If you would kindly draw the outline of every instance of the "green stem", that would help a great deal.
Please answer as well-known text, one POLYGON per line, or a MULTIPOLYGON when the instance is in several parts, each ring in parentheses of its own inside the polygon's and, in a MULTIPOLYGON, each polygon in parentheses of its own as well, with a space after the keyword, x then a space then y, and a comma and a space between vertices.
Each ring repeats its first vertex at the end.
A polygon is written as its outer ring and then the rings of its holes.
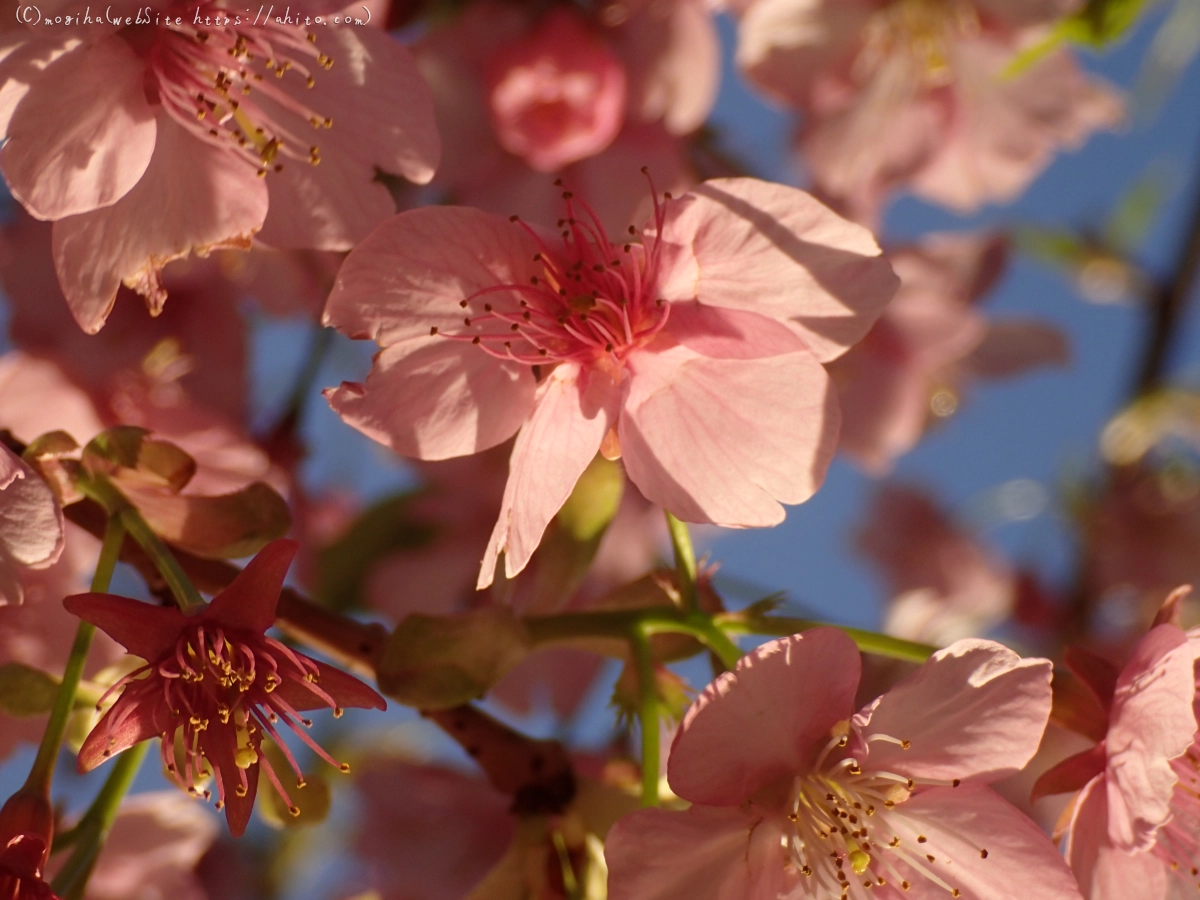
POLYGON ((118 755, 103 786, 77 826, 73 829, 75 848, 53 881, 51 887, 62 900, 79 900, 83 897, 89 877, 115 820, 121 802, 135 778, 149 747, 149 742, 145 741, 118 755))
MULTIPOLYGON (((78 627, 51 713, 34 762, 26 782, 26 788, 48 792, 53 776, 54 767, 75 705, 76 692, 81 678, 95 630, 93 625, 82 621, 78 627)), ((125 534, 122 522, 117 518, 110 518, 106 527, 100 555, 91 585, 92 592, 105 592, 109 587, 125 534)))
POLYGON ((181 611, 188 615, 205 608, 206 603, 185 573, 166 545, 153 531, 134 506, 127 506, 120 510, 119 516, 128 532, 150 558, 169 586, 181 611))
POLYGON ((786 636, 817 627, 836 627, 848 635, 862 652, 910 662, 922 663, 937 651, 937 647, 892 637, 874 632, 805 619, 773 616, 747 616, 741 613, 728 613, 716 617, 716 621, 724 631, 741 634, 759 634, 777 636, 786 636))
POLYGON ((694 610, 698 608, 696 559, 687 524, 678 519, 671 512, 665 511, 666 519, 674 554, 677 574, 684 606, 687 610, 694 610))
POLYGON ((634 628, 630 637, 638 678, 638 713, 641 735, 642 805, 648 807, 659 806, 660 733, 659 726, 659 705, 653 658, 648 635, 645 630, 634 628))
POLYGON ((139 512, 112 482, 102 476, 80 478, 76 485, 84 495, 100 504, 111 518, 119 518, 128 534, 137 542, 164 578, 182 611, 189 614, 203 608, 206 604, 167 546, 154 532, 139 512))

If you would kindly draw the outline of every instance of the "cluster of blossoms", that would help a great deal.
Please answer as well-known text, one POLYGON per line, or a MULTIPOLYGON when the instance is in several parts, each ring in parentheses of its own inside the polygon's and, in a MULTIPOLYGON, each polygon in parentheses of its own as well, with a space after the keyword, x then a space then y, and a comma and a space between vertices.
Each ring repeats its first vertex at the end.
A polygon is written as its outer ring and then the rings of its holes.
POLYGON ((1102 430, 1098 468, 1068 498, 1081 556, 1069 583, 998 552, 976 525, 1027 518, 1045 496, 1015 481, 961 515, 915 483, 880 485, 853 540, 886 585, 879 633, 786 616, 777 596, 738 605, 714 558, 696 558, 690 530, 770 528, 820 493, 841 453, 861 479, 884 477, 989 383, 1071 365, 1066 329, 1041 316, 995 314, 986 302, 1028 241, 999 229, 881 238, 889 200, 905 192, 960 214, 1019 197, 1060 153, 1123 121, 1123 99, 1075 60, 1070 41, 1104 45, 1137 17, 1117 0, 406 0, 311 0, 255 10, 221 0, 116 1, 98 22, 66 0, 0 22, 0 172, 13 201, 0 222, 4 337, 0 374, 0 776, 33 762, 0 811, 0 900, 235 900, 324 891, 335 900, 1086 900, 1167 900, 1200 890, 1200 632, 1187 585, 1200 581, 1196 392, 1167 384, 1163 360, 1197 275, 1198 219, 1173 281, 1143 274, 1111 234, 1056 235, 1049 257, 1087 284, 1101 265, 1154 313, 1146 361, 1128 405, 1102 430), (717 103, 725 56, 748 88, 797 117, 788 150, 808 189, 755 177, 717 103), (361 486, 380 471, 380 446, 409 462, 403 492, 374 499, 361 486), (87 799, 55 773, 65 746, 78 773, 105 782, 87 799), (165 790, 126 796, 153 745, 165 790), (597 690, 617 708, 601 741, 577 740, 577 724, 598 725, 597 690), (398 729, 372 724, 386 697, 421 714, 398 729), (712 683, 691 685, 673 664, 692 657, 711 662, 712 683), (553 719, 558 740, 524 733, 540 717, 553 719), (281 333, 310 339, 297 365, 281 333))

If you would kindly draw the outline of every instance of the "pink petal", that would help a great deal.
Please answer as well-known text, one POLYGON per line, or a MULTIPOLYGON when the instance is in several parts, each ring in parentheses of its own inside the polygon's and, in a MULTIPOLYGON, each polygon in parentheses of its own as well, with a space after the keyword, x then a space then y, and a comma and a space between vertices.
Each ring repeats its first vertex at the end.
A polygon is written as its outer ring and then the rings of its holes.
POLYGON ((540 542, 543 532, 570 494, 583 471, 595 457, 615 418, 619 392, 607 375, 568 364, 558 366, 539 387, 533 413, 518 434, 510 462, 510 474, 505 489, 500 514, 484 556, 477 587, 481 590, 492 583, 498 555, 504 552, 506 577, 512 578, 524 568, 540 542))
POLYGON ((671 787, 680 796, 694 803, 735 807, 778 779, 803 774, 812 762, 816 750, 828 740, 831 727, 850 716, 861 671, 861 661, 855 643, 838 629, 820 628, 766 643, 740 659, 734 671, 721 675, 705 689, 688 710, 672 747, 668 762, 668 776, 671 787))
POLYGON ((785 518, 781 503, 795 504, 807 500, 820 486, 836 449, 839 415, 836 398, 825 371, 808 351, 755 359, 712 359, 680 345, 663 349, 665 339, 630 357, 631 386, 618 426, 626 472, 647 498, 686 520, 738 527, 774 525, 785 518))
POLYGON ((167 298, 160 281, 160 270, 172 260, 220 247, 249 247, 252 234, 260 228, 267 209, 266 187, 251 166, 191 136, 165 114, 160 114, 153 158, 136 186, 112 206, 57 221, 53 231, 53 247, 60 285, 82 329, 93 334, 102 327, 121 283, 141 293, 153 313, 160 309, 167 298))
POLYGON ((1099 777, 1086 786, 1076 802, 1066 844, 1066 857, 1085 896, 1090 900, 1129 900, 1136 897, 1167 898, 1172 877, 1165 864, 1153 853, 1123 851, 1112 846, 1108 836, 1109 812, 1106 779, 1099 777))
POLYGON ((615 31, 613 37, 622 52, 629 80, 630 107, 644 121, 660 121, 672 134, 688 135, 704 123, 716 99, 721 70, 719 37, 713 15, 703 0, 677 0, 670 3, 648 5, 615 31))
POLYGON ((1198 726, 1192 706, 1195 693, 1193 656, 1184 633, 1172 624, 1154 627, 1140 640, 1119 678, 1114 693, 1107 739, 1108 771, 1109 840, 1120 850, 1145 850, 1153 845, 1158 828, 1170 818, 1171 800, 1178 778, 1169 762, 1188 751, 1198 726))
POLYGON ((460 302, 480 291, 501 285, 528 285, 530 277, 543 275, 540 265, 532 259, 542 248, 524 227, 497 216, 474 209, 455 207, 427 207, 402 213, 381 224, 346 258, 326 306, 323 322, 354 338, 375 340, 385 347, 413 337, 429 338, 431 327, 449 331, 462 322, 463 311, 460 302))
POLYGON ((376 169, 422 184, 431 180, 441 150, 430 93, 409 51, 389 34, 375 29, 331 27, 317 29, 319 48, 336 60, 331 70, 316 72, 314 88, 308 90, 300 79, 279 84, 296 95, 295 100, 334 119, 332 129, 313 132, 312 143, 319 147, 322 160, 316 167, 302 162, 286 162, 282 171, 267 175, 271 206, 259 238, 272 246, 346 251, 364 238, 375 226, 396 212, 388 188, 376 178, 376 169))
POLYGON ((778 822, 759 820, 744 811, 695 806, 681 813, 651 808, 626 815, 611 828, 605 843, 605 857, 609 869, 608 896, 612 900, 778 900, 796 883, 796 874, 784 872, 785 857, 779 841, 783 830, 778 822))
POLYGON ((1012 57, 1015 41, 997 38, 985 31, 977 38, 959 40, 953 49, 953 64, 958 72, 953 128, 943 129, 935 152, 911 183, 916 194, 961 212, 968 212, 987 202, 1013 200, 1046 167, 1059 149, 1077 149, 1095 130, 1115 127, 1123 117, 1122 103, 1112 91, 1087 75, 1066 48, 1050 54, 1016 77, 1006 78, 1002 74, 1012 57))
POLYGON ((8 141, 0 152, 0 165, 14 195, 35 217, 52 220, 109 206, 127 194, 145 173, 155 148, 156 122, 143 91, 144 65, 120 39, 82 45, 60 56, 35 78, 14 111, 7 129, 8 141))
POLYGON ((86 393, 71 382, 60 368, 52 362, 13 351, 0 356, 0 427, 10 429, 19 440, 29 442, 51 430, 65 430, 82 446, 105 427, 92 401, 86 393))
POLYGON ((749 311, 709 306, 693 301, 671 303, 670 314, 665 330, 672 337, 688 348, 703 356, 715 359, 758 359, 808 350, 806 345, 792 330, 777 320, 749 311))
POLYGON ((840 0, 738 0, 734 5, 743 9, 738 29, 737 62, 742 71, 758 86, 775 98, 795 106, 804 107, 819 80, 838 70, 844 59, 856 50, 870 15, 874 12, 874 5, 840 0))
POLYGON ((918 793, 891 809, 876 811, 879 832, 900 838, 896 850, 877 842, 870 855, 895 864, 912 886, 903 896, 919 900, 940 900, 952 895, 969 900, 1081 900, 1075 880, 1057 848, 1035 823, 983 784, 965 784, 957 788, 935 788, 918 793), (905 856, 917 860, 922 868, 944 882, 945 888, 930 879, 912 864, 904 862, 905 856))
POLYGON ((103 631, 123 646, 132 654, 153 663, 173 650, 188 619, 177 608, 156 606, 129 598, 103 593, 84 593, 65 597, 63 604, 67 611, 103 631))
POLYGON ((533 406, 536 382, 528 366, 496 359, 468 342, 428 336, 393 345, 378 354, 365 384, 347 383, 325 392, 332 408, 349 424, 399 453, 419 459, 438 460, 480 452, 508 440, 528 417, 533 406))
POLYGON ((1051 709, 1051 662, 1043 659, 1024 659, 996 642, 972 639, 959 641, 935 654, 914 673, 855 715, 853 723, 866 756, 859 761, 865 771, 886 771, 912 778, 946 781, 973 778, 989 782, 1021 769, 1037 750, 1051 709), (908 747, 881 739, 877 735, 910 742, 908 747))
POLYGON ((790 322, 822 362, 835 358, 864 336, 895 292, 899 282, 869 231, 836 215, 808 194, 792 188, 746 178, 708 180, 676 202, 668 202, 662 237, 674 249, 673 260, 663 274, 662 295, 669 300, 697 299, 704 304, 748 310, 790 322))
POLYGON ((245 567, 224 590, 217 594, 203 613, 204 618, 231 629, 239 629, 261 634, 274 625, 276 607, 288 570, 300 547, 298 542, 287 539, 279 539, 267 544, 245 567))
POLYGON ((61 555, 65 542, 63 513, 51 489, 29 466, 4 446, 0 444, 0 559, 13 561, 25 567, 40 569, 52 565, 61 555))

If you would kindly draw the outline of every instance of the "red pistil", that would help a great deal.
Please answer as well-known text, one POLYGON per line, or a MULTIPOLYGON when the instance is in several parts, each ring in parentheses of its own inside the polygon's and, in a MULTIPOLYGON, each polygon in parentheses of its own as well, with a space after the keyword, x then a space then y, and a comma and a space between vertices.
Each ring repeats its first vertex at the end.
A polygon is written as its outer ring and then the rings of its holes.
POLYGON ((618 246, 609 240, 594 210, 570 191, 562 192, 566 216, 559 220, 561 246, 555 247, 540 233, 515 217, 511 220, 532 237, 540 249, 533 261, 541 263, 542 275, 532 277, 529 284, 499 284, 478 291, 459 303, 467 310, 461 331, 435 331, 450 340, 469 341, 490 355, 532 366, 567 361, 591 364, 607 359, 619 366, 629 351, 646 343, 666 325, 670 306, 656 294, 661 263, 661 232, 665 214, 658 195, 654 194, 655 229, 645 242, 635 240, 618 246))

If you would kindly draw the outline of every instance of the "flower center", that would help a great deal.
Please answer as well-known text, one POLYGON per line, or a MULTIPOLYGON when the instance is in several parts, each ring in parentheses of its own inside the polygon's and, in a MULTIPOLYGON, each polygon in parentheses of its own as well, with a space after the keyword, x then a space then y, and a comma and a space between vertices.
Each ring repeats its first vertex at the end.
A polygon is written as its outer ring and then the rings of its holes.
POLYGON ((160 103, 171 117, 194 136, 229 151, 257 167, 259 176, 282 169, 284 157, 314 165, 320 162, 320 146, 302 137, 305 123, 313 129, 332 128, 332 119, 317 113, 294 97, 286 80, 303 79, 309 89, 315 85, 315 71, 332 67, 333 60, 315 48, 316 34, 296 26, 267 22, 258 26, 234 26, 223 11, 206 5, 198 7, 190 20, 185 14, 182 24, 156 27, 154 41, 145 49, 147 94, 152 103, 160 103), (192 24, 207 21, 219 24, 192 24))
POLYGON ((954 79, 952 48, 955 43, 980 31, 978 15, 968 0, 896 0, 872 17, 867 26, 864 50, 856 64, 873 71, 883 57, 901 53, 912 59, 925 87, 935 87, 949 83, 954 79))
POLYGON ((305 787, 301 770, 276 728, 282 722, 324 760, 346 772, 349 768, 330 757, 305 731, 313 724, 276 691, 284 682, 303 686, 320 704, 332 708, 336 717, 343 713, 331 696, 319 686, 317 664, 267 636, 246 632, 228 632, 216 626, 201 624, 191 627, 179 638, 173 654, 133 672, 116 683, 100 702, 120 688, 134 697, 105 722, 108 735, 115 735, 136 709, 145 715, 148 707, 162 739, 161 749, 164 766, 187 792, 208 798, 212 793, 196 786, 213 774, 212 749, 218 742, 224 745, 223 756, 235 759, 236 773, 216 769, 217 809, 222 808, 231 789, 241 798, 249 791, 246 770, 260 762, 269 780, 295 814, 299 812, 260 748, 264 736, 270 737, 284 755, 297 778, 297 788, 305 787))
MULTIPOLYGON (((842 753, 849 743, 849 722, 843 722, 833 728, 832 737, 809 774, 797 777, 793 782, 788 820, 792 825, 783 837, 784 848, 795 867, 819 897, 867 899, 873 889, 893 883, 907 892, 916 878, 923 878, 953 897, 960 897, 960 891, 930 868, 937 860, 936 850, 924 833, 916 836, 916 847, 900 839, 891 819, 892 811, 904 803, 919 785, 911 778, 883 771, 863 772, 856 757, 842 753)), ((907 749, 908 742, 885 735, 872 735, 870 739, 895 743, 907 749)), ((977 848, 982 858, 987 858, 987 849, 977 848)), ((921 785, 944 784, 923 781, 921 785)))
POLYGON ((647 244, 632 242, 618 246, 608 239, 596 214, 569 191, 563 193, 567 216, 559 220, 561 247, 556 247, 515 217, 511 220, 534 237, 540 249, 533 260, 541 265, 541 274, 532 276, 528 284, 501 284, 478 291, 459 303, 465 312, 462 329, 451 332, 434 328, 431 332, 453 340, 468 341, 493 356, 539 367, 570 361, 619 370, 628 351, 646 343, 663 328, 669 315, 669 304, 656 294, 662 250, 656 236, 662 229, 664 211, 655 196, 656 233, 647 244))

